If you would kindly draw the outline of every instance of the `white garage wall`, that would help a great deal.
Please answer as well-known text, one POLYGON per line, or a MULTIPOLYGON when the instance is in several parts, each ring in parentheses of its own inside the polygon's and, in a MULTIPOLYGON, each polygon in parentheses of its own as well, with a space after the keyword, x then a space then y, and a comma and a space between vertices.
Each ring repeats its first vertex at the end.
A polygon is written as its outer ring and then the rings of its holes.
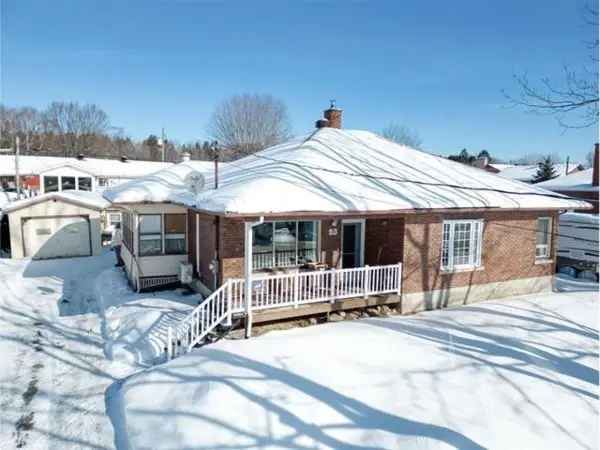
POLYGON ((49 199, 49 200, 31 205, 9 213, 9 220, 11 244, 11 254, 12 258, 24 258, 23 249, 22 218, 30 217, 65 216, 85 215, 89 216, 92 242, 92 255, 99 255, 101 252, 101 232, 100 211, 66 202, 61 200, 55 200, 49 199))

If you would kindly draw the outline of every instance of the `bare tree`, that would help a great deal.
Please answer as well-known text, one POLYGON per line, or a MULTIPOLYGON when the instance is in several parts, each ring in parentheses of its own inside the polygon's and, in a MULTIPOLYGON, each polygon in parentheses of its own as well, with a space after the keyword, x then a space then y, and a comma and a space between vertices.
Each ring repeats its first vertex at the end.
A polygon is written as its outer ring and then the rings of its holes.
POLYGON ((421 149, 422 144, 422 140, 416 130, 412 130, 404 125, 392 122, 385 127, 381 132, 382 136, 397 143, 416 149, 421 149))
POLYGON ((53 102, 49 106, 43 113, 47 126, 51 132, 61 135, 63 139, 64 156, 73 156, 79 152, 87 150, 92 144, 95 138, 99 135, 105 134, 110 130, 110 125, 108 115, 100 108, 93 104, 89 104, 81 105, 76 102, 53 102))
POLYGON ((559 84, 545 76, 536 84, 531 83, 526 74, 513 75, 520 92, 517 96, 504 93, 508 100, 515 106, 523 107, 529 112, 537 114, 554 116, 562 128, 584 128, 592 126, 598 123, 598 33, 598 9, 588 4, 584 10, 585 22, 593 28, 594 37, 592 41, 585 43, 591 52, 589 64, 578 71, 566 66, 564 68, 564 81, 559 84))
POLYGON ((233 96, 221 102, 216 108, 212 115, 208 128, 211 138, 217 140, 220 146, 226 148, 237 156, 247 155, 270 146, 283 142, 290 137, 290 127, 286 104, 268 94, 243 94, 233 96))

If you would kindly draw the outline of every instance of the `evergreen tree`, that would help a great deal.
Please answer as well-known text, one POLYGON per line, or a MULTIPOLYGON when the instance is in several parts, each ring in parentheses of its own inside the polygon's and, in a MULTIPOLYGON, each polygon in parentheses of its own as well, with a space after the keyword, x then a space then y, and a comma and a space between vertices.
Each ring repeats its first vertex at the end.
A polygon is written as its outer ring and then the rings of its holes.
POLYGON ((558 174, 555 169, 551 156, 546 156, 542 161, 538 163, 538 168, 536 173, 533 179, 533 183, 537 183, 555 178, 559 175, 558 174))
POLYGON ((481 150, 477 156, 479 158, 489 158, 487 159, 491 161, 491 156, 487 150, 483 149, 484 150, 481 150))

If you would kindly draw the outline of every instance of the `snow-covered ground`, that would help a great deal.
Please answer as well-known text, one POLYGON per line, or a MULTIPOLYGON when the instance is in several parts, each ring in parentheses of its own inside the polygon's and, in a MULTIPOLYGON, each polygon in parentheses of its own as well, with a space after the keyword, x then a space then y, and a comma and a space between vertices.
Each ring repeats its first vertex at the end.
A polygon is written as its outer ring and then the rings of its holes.
POLYGON ((245 448, 344 449, 592 449, 598 446, 598 297, 596 284, 594 291, 536 295, 424 313, 410 317, 375 318, 275 332, 245 341, 224 340, 129 378, 121 387, 120 405, 131 449, 240 449, 245 448))
POLYGON ((0 450, 19 448, 38 450, 55 449, 103 449, 124 448, 115 440, 119 438, 120 414, 112 408, 112 395, 125 377, 148 366, 159 350, 164 323, 191 306, 197 298, 184 296, 178 291, 156 294, 136 294, 127 289, 124 276, 114 266, 114 254, 108 252, 98 257, 40 261, 0 259, 0 450))
POLYGON ((199 299, 180 290, 149 294, 131 293, 121 272, 113 267, 114 255, 108 251, 100 257, 39 261, 0 260, 0 449, 88 449, 305 448, 595 448, 598 435, 597 382, 598 284, 557 276, 556 288, 564 292, 480 304, 412 316, 361 320, 271 333, 246 341, 221 341, 166 364, 152 366, 162 349, 165 327, 187 312, 199 299))

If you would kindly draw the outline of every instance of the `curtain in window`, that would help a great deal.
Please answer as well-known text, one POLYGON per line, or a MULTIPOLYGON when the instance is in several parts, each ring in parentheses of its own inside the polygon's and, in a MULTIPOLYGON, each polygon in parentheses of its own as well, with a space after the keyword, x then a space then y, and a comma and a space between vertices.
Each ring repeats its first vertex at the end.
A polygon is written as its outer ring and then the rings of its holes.
POLYGON ((186 253, 186 224, 187 216, 184 214, 165 214, 165 253, 170 254, 181 254, 186 253))

